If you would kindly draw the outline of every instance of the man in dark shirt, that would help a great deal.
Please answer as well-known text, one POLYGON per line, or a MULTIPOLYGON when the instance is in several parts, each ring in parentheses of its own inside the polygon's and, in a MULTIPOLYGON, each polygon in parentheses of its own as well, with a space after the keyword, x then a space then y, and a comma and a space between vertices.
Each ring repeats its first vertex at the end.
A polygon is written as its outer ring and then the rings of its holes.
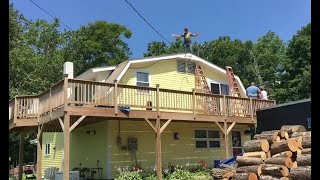
POLYGON ((187 52, 191 52, 191 37, 195 37, 199 35, 201 33, 194 34, 188 31, 188 28, 184 28, 184 33, 180 35, 172 34, 173 37, 177 37, 178 38, 183 37, 184 39, 185 51, 187 52))

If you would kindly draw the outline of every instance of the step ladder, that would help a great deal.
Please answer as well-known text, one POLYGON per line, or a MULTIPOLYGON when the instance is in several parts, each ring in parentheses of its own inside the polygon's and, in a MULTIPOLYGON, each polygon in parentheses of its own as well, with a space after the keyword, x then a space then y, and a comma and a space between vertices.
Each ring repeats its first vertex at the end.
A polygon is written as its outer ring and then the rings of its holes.
POLYGON ((226 66, 226 73, 228 78, 229 86, 229 92, 231 96, 240 97, 241 97, 241 94, 239 89, 239 85, 234 75, 234 73, 232 67, 228 66, 226 66))
MULTIPOLYGON (((206 78, 200 65, 196 65, 195 69, 196 81, 196 91, 202 93, 208 94, 212 94, 207 82, 206 78)), ((205 112, 210 113, 214 113, 218 110, 217 107, 216 100, 214 97, 206 96, 204 98, 203 106, 205 110, 205 112)))

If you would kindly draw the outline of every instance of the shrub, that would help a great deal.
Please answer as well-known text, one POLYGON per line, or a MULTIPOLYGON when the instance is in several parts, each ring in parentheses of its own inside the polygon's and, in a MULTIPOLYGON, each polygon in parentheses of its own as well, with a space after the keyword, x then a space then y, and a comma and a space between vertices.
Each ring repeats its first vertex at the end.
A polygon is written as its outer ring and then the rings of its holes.
POLYGON ((133 172, 128 171, 126 172, 120 172, 119 176, 116 177, 115 180, 142 180, 142 179, 138 172, 133 171, 133 172))
POLYGON ((171 180, 189 180, 193 178, 192 174, 189 171, 185 170, 177 169, 166 179, 171 180))

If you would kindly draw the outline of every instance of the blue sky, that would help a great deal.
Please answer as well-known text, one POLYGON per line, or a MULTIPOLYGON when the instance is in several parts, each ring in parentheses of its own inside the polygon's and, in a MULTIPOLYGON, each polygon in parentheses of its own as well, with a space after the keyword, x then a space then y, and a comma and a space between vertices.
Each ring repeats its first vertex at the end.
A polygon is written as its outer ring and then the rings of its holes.
MULTIPOLYGON (((232 0, 208 0, 204 1, 163 0, 159 1, 143 0, 128 0, 163 36, 171 42, 176 40, 170 35, 173 33, 182 33, 184 27, 188 27, 192 33, 201 32, 201 36, 196 37, 193 41, 200 43, 216 39, 220 36, 229 36, 233 39, 250 40, 254 42, 269 30, 273 31, 278 35, 286 42, 295 34, 297 30, 311 21, 311 0, 232 0)), ((133 10, 124 0, 93 0, 89 1, 81 0, 32 0, 50 13, 60 18, 62 22, 69 26, 72 29, 77 29, 81 26, 97 20, 102 20, 123 25, 130 29, 133 33, 132 37, 127 42, 132 53, 131 58, 138 58, 143 56, 143 53, 147 51, 147 44, 152 41, 162 41, 163 39, 146 24, 133 10)), ((14 3, 14 7, 20 11, 26 18, 31 19, 42 18, 52 23, 52 18, 37 7, 28 0, 10 0, 9 3, 14 3)))

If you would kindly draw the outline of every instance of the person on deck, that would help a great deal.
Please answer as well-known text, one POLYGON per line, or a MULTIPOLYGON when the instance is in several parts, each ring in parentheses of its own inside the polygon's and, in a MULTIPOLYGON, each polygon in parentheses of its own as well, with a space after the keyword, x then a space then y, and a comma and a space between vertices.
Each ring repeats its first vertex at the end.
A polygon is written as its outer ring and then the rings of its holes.
POLYGON ((191 52, 191 37, 195 37, 199 35, 201 33, 194 34, 188 31, 188 28, 184 28, 184 33, 180 35, 174 34, 171 35, 174 37, 180 38, 180 37, 184 38, 185 51, 187 52, 191 52))
POLYGON ((248 98, 257 99, 260 97, 261 92, 259 88, 255 85, 255 82, 253 82, 252 81, 251 86, 248 87, 246 91, 246 96, 247 94, 248 98))
POLYGON ((260 99, 264 100, 268 100, 267 93, 267 92, 264 88, 263 86, 258 87, 260 88, 261 92, 261 94, 260 99))

